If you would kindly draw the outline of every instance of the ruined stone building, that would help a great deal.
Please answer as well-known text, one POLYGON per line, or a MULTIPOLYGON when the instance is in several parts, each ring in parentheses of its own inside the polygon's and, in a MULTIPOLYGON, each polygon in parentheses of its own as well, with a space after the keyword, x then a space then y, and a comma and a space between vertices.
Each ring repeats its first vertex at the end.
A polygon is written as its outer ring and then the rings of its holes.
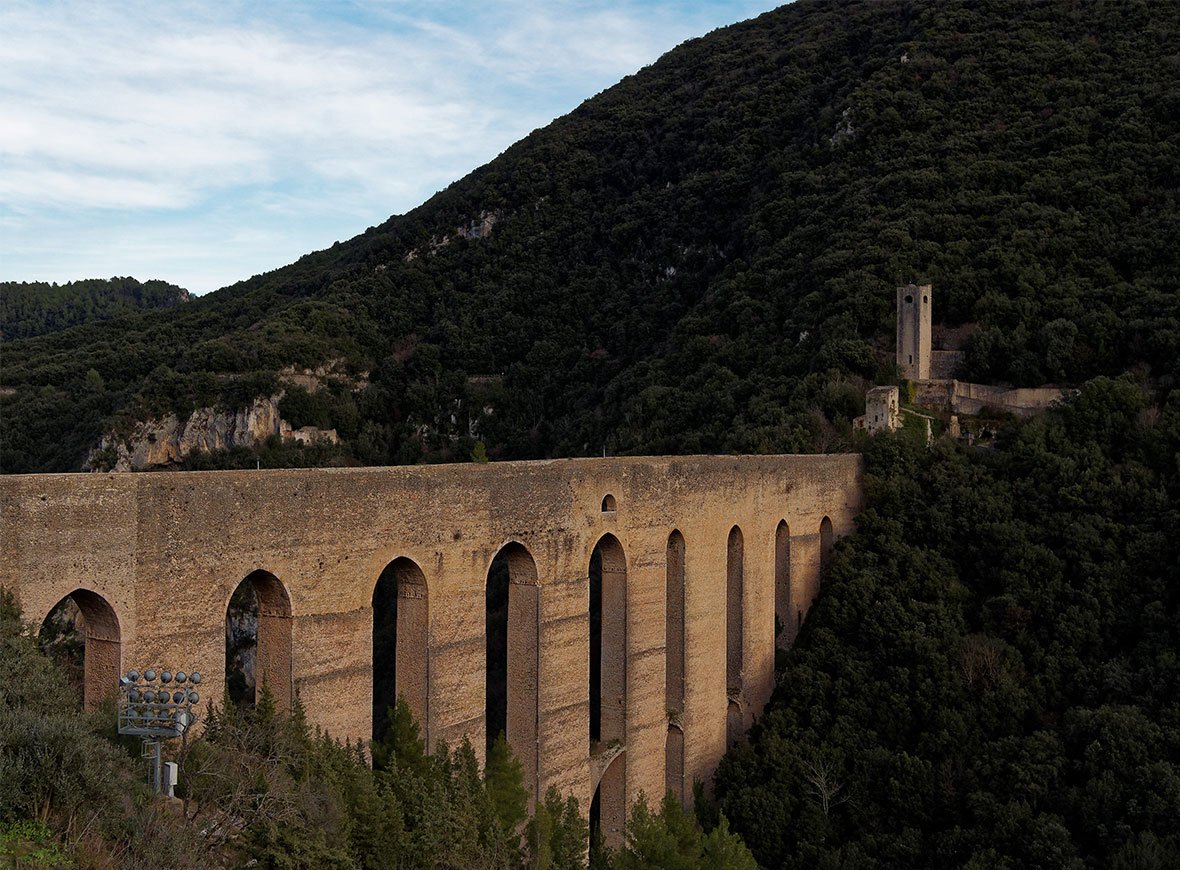
POLYGON ((245 583, 257 603, 256 680, 286 706, 297 692, 311 721, 339 739, 367 740, 393 693, 407 698, 430 746, 469 738, 481 759, 489 736, 503 730, 523 766, 529 792, 540 796, 551 786, 576 797, 585 813, 594 805, 608 841, 617 842, 629 805, 641 791, 654 799, 668 788, 688 803, 694 781, 707 782, 727 746, 740 737, 771 694, 776 644, 789 644, 819 589, 820 569, 836 538, 851 531, 861 498, 861 457, 849 455, 593 459, 389 468, 122 474, 55 474, 0 477, 0 585, 15 590, 27 618, 39 623, 68 595, 82 612, 85 629, 85 703, 91 707, 114 690, 118 675, 133 667, 170 665, 204 673, 203 704, 221 698, 227 654, 226 627, 229 600, 245 583))
POLYGON ((1012 388, 1007 386, 972 383, 956 379, 964 354, 956 347, 948 349, 934 349, 932 318, 933 296, 932 285, 910 284, 896 289, 897 311, 896 362, 901 379, 915 382, 917 404, 929 407, 944 408, 953 413, 973 415, 986 411, 997 411, 1022 416, 1030 416, 1041 412, 1064 394, 1062 389, 1048 385, 1030 388, 1012 388))
POLYGON ((895 386, 881 386, 871 388, 866 395, 866 414, 853 419, 853 428, 867 430, 871 435, 883 431, 894 431, 901 426, 901 414, 899 396, 899 388, 895 386))

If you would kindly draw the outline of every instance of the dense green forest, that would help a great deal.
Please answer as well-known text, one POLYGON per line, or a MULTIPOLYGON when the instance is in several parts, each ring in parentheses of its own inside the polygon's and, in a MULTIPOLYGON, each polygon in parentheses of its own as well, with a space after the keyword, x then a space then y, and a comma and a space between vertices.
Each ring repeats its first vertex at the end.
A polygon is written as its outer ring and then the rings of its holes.
POLYGON ((105 429, 168 410, 236 403, 273 387, 276 369, 342 359, 347 370, 370 373, 363 389, 332 399, 327 415, 345 442, 322 461, 379 464, 468 458, 478 437, 492 459, 618 453, 803 451, 840 447, 867 383, 895 377, 888 351, 896 281, 932 280, 938 320, 975 323, 964 375, 1019 384, 1073 382, 1132 369, 1170 389, 1180 360, 1180 63, 1180 5, 1170 2, 899 2, 797 3, 685 44, 516 145, 418 208, 348 241, 171 310, 118 319, 5 344, 0 412, 0 468, 8 472, 76 469, 105 429))
POLYGON ((781 669, 774 698, 744 744, 730 751, 715 778, 719 805, 766 868, 1114 868, 1156 870, 1180 866, 1180 434, 1180 399, 1157 408, 1129 378, 1088 382, 1068 406, 1005 432, 994 449, 970 451, 947 439, 928 450, 901 437, 878 437, 867 450, 866 505, 856 532, 837 546, 819 598, 781 669))
POLYGON ((0 340, 26 338, 59 331, 82 324, 107 320, 148 309, 168 308, 189 300, 189 293, 182 288, 159 280, 140 282, 130 277, 116 277, 109 279, 80 280, 62 284, 38 282, 0 282, 0 340))

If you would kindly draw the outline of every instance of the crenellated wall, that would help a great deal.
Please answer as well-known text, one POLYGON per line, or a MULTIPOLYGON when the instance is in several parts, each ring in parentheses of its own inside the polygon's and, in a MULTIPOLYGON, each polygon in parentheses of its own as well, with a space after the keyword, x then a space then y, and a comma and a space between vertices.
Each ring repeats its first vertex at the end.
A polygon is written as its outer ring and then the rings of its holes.
POLYGON ((736 702, 742 731, 766 702, 773 687, 775 605, 790 607, 789 637, 818 592, 820 565, 832 539, 850 532, 861 500, 861 459, 856 455, 588 459, 387 468, 0 477, 0 584, 16 590, 27 618, 38 621, 71 592, 95 625, 105 626, 100 665, 88 669, 88 702, 109 690, 120 671, 150 663, 198 668, 206 675, 205 696, 219 701, 224 678, 226 608, 235 588, 248 576, 260 577, 259 663, 281 696, 298 693, 312 721, 340 738, 367 739, 372 735, 374 589, 385 568, 400 558, 398 575, 415 578, 402 592, 397 649, 399 675, 412 674, 416 707, 430 745, 469 737, 481 757, 485 743, 486 580, 494 556, 510 542, 519 592, 509 610, 509 712, 509 734, 529 734, 536 746, 516 749, 535 763, 537 786, 574 794, 586 812, 599 779, 630 803, 639 792, 660 796, 667 786, 666 759, 681 753, 686 793, 694 780, 708 781, 724 750, 736 702), (603 559, 603 672, 626 681, 617 692, 624 738, 590 745, 590 677, 589 564, 594 548, 609 535, 603 559), (668 707, 667 625, 683 632, 682 699, 668 707), (740 600, 733 604, 733 557, 727 544, 736 525, 742 534, 740 600), (667 589, 683 575, 682 615, 669 619, 667 589), (740 637, 740 697, 734 698, 733 654, 730 628, 740 637), (669 574, 669 537, 675 530, 684 540, 673 549, 677 563, 669 574), (727 625, 727 612, 740 614, 740 626, 727 625))

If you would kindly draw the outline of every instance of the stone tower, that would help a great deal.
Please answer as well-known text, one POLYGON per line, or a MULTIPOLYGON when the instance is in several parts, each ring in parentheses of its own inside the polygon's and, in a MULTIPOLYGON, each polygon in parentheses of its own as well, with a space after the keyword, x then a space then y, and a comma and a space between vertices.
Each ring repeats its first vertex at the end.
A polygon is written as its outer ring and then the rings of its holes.
POLYGON ((932 284, 920 285, 911 284, 897 288, 897 362, 901 378, 909 380, 928 380, 931 375, 932 284))

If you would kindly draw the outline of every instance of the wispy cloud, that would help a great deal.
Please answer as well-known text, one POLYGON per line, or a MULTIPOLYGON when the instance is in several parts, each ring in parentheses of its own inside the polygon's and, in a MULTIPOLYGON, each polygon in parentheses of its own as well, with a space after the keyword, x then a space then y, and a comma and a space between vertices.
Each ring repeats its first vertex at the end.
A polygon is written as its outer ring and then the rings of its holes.
POLYGON ((113 274, 163 277, 202 292, 278 265, 414 206, 439 188, 494 156, 521 136, 694 34, 762 10, 763 4, 739 0, 726 4, 549 2, 496 2, 173 3, 0 2, 0 274, 0 278, 59 280, 113 274))

